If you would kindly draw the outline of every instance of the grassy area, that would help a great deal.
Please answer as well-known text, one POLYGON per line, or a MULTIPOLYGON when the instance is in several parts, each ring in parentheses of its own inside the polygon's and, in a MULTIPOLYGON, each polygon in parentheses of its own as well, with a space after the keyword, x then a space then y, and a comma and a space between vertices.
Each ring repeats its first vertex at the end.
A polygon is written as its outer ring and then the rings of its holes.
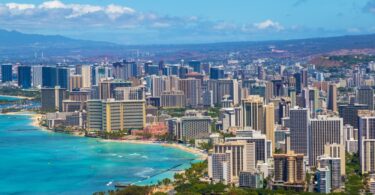
POLYGON ((364 190, 364 182, 362 176, 360 172, 360 166, 358 154, 352 154, 354 155, 348 154, 346 156, 346 169, 347 179, 345 183, 345 185, 346 193, 351 194, 357 194, 361 191, 364 190))
POLYGON ((169 115, 173 117, 180 117, 184 116, 186 109, 184 108, 164 108, 160 110, 162 111, 161 112, 169 115))

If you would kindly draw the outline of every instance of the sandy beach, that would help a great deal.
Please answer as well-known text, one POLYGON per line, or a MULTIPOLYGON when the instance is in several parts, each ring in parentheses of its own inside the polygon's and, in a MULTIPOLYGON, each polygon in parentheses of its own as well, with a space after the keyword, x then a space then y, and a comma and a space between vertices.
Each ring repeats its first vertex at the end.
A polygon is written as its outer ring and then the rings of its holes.
POLYGON ((4 95, 0 95, 0 96, 5 97, 14 98, 25 99, 30 100, 34 98, 22 96, 16 96, 4 95))
POLYGON ((161 145, 165 147, 169 147, 174 148, 190 153, 197 155, 199 160, 206 160, 208 155, 202 151, 198 149, 185 146, 180 144, 174 143, 167 143, 159 142, 144 140, 110 140, 102 139, 99 141, 108 142, 116 142, 123 143, 140 144, 144 144, 161 145))
MULTIPOLYGON (((197 155, 199 160, 206 160, 208 155, 204 152, 198 149, 190 147, 175 143, 169 143, 157 142, 149 140, 115 140, 99 139, 99 141, 108 142, 130 143, 133 144, 141 144, 145 145, 146 144, 161 145, 165 147, 170 147, 178 149, 187 152, 197 155)), ((40 122, 42 119, 43 115, 41 114, 26 112, 10 112, 12 113, 7 113, 7 115, 26 115, 30 116, 32 120, 30 124, 31 125, 38 128, 42 130, 46 130, 50 132, 54 132, 44 127, 40 126, 40 122)), ((79 134, 71 134, 74 136, 83 136, 85 135, 79 134)))

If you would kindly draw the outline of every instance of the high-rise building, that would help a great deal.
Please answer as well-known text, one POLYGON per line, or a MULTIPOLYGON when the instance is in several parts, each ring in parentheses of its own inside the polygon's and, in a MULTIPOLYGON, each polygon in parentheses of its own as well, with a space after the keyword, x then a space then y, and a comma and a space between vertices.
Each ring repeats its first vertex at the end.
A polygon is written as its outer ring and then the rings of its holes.
POLYGON ((301 79, 302 85, 303 87, 307 87, 308 85, 308 73, 307 69, 303 69, 302 71, 301 69, 301 79))
POLYGON ((348 124, 354 127, 354 128, 358 128, 359 127, 358 122, 358 112, 361 110, 365 110, 369 107, 367 105, 361 104, 350 104, 346 105, 340 105, 339 108, 339 114, 343 119, 344 125, 348 124))
POLYGON ((61 112, 62 110, 62 103, 65 98, 66 100, 66 89, 57 86, 53 88, 42 88, 41 91, 41 110, 46 111, 56 111, 56 110, 61 112))
POLYGON ((248 143, 254 143, 255 145, 255 163, 262 161, 263 162, 267 162, 269 158, 271 158, 273 150, 272 149, 272 145, 271 140, 268 140, 264 134, 263 134, 259 131, 250 130, 250 131, 244 130, 246 131, 237 131, 236 133, 236 137, 229 137, 225 138, 225 142, 228 142, 245 141, 248 143))
POLYGON ((213 96, 214 104, 221 104, 221 101, 224 96, 228 96, 229 94, 230 99, 233 100, 233 105, 238 105, 240 102, 240 87, 238 81, 235 79, 220 79, 218 80, 209 80, 207 84, 207 90, 211 90, 213 92, 213 96))
POLYGON ((144 128, 146 120, 145 109, 145 100, 134 100, 116 101, 113 99, 108 99, 106 100, 87 100, 87 126, 89 130, 99 130, 108 132, 121 130, 142 129, 144 128))
MULTIPOLYGON (((310 145, 309 154, 309 165, 316 167, 317 165, 317 160, 318 156, 324 155, 324 148, 326 144, 339 144, 341 148, 341 151, 345 151, 344 146, 344 141, 343 122, 342 118, 334 117, 330 117, 321 115, 316 118, 310 120, 311 125, 310 126, 309 141, 310 145)), ((342 157, 344 162, 345 158, 346 157, 342 157)))
POLYGON ((232 179, 231 177, 232 175, 232 167, 231 162, 232 152, 228 150, 227 152, 221 153, 214 153, 208 157, 208 166, 209 172, 208 174, 210 178, 212 178, 213 181, 218 182, 231 183, 232 179))
POLYGON ((248 96, 247 99, 243 99, 242 102, 242 116, 243 128, 251 128, 251 129, 260 131, 264 130, 264 120, 263 99, 259 96, 248 96))
POLYGON ((320 167, 316 169, 316 173, 315 174, 317 183, 316 187, 316 191, 319 193, 322 193, 327 194, 331 192, 331 172, 329 168, 330 167, 326 167, 320 168, 320 167))
POLYGON ((168 120, 168 130, 172 136, 173 134, 175 138, 175 139, 180 141, 187 142, 194 139, 204 138, 208 138, 210 133, 211 133, 211 124, 212 120, 211 117, 203 116, 183 116, 185 117, 177 118, 173 118, 168 120))
POLYGON ((1 79, 3 83, 12 81, 13 75, 12 64, 2 64, 1 67, 1 79))
POLYGON ((74 90, 81 89, 82 87, 82 75, 71 75, 70 78, 69 86, 69 90, 74 90))
POLYGON ((187 78, 189 79, 180 79, 179 82, 179 89, 184 92, 186 99, 186 104, 193 107, 198 107, 196 106, 201 105, 201 90, 202 92, 201 85, 201 81, 197 79, 187 78))
POLYGON ((137 77, 138 75, 138 68, 136 62, 133 62, 124 60, 123 62, 119 62, 113 63, 113 74, 115 79, 129 80, 131 78, 137 77))
POLYGON ((37 65, 36 66, 32 66, 32 86, 36 88, 38 88, 42 86, 42 67, 44 66, 37 65))
POLYGON ((327 179, 329 179, 330 187, 329 191, 331 191, 336 190, 341 188, 341 179, 342 177, 341 162, 343 159, 331 157, 330 156, 322 155, 324 156, 319 156, 317 160, 317 167, 322 168, 328 168, 328 170, 329 170, 327 179))
POLYGON ((241 171, 239 175, 239 187, 245 187, 255 189, 263 188, 263 173, 250 171, 241 171))
POLYGON ((367 114, 362 114, 359 118, 358 140, 359 148, 358 148, 361 167, 361 172, 364 173, 375 173, 375 117, 374 113, 365 113, 367 114))
POLYGON ((297 153, 304 154, 302 155, 308 156, 308 138, 309 118, 309 114, 308 109, 304 108, 294 108, 290 110, 290 140, 290 144, 291 150, 295 151, 297 153))
POLYGON ((69 85, 70 79, 70 69, 63 67, 58 67, 57 70, 57 85, 58 85, 62 88, 68 89, 69 86, 70 88, 70 83, 69 85))
POLYGON ((26 88, 26 89, 31 87, 31 67, 29 66, 18 66, 18 86, 22 88, 26 88))
POLYGON ((309 108, 309 110, 312 114, 316 113, 319 108, 319 91, 315 88, 304 88, 302 94, 305 101, 305 107, 308 108, 309 108))
POLYGON ((218 66, 214 67, 211 67, 210 70, 210 79, 216 79, 216 80, 220 79, 224 79, 225 77, 224 71, 224 67, 222 66, 218 66))
POLYGON ((294 76, 296 83, 295 89, 297 94, 300 94, 302 90, 303 86, 302 82, 302 78, 301 73, 295 73, 294 76))
POLYGON ((193 67, 193 71, 199 73, 203 72, 202 71, 201 63, 200 61, 192 60, 193 61, 189 61, 188 64, 192 69, 193 67))
POLYGON ((90 74, 92 74, 91 67, 90 65, 82 65, 81 67, 82 83, 82 87, 85 88, 89 88, 93 85, 91 85, 91 82, 92 78, 91 80, 92 75, 90 74))
POLYGON ((277 183, 298 184, 303 184, 305 180, 304 159, 304 155, 302 154, 296 154, 292 151, 288 152, 290 153, 284 154, 274 154, 273 159, 274 157, 274 181, 277 183))
POLYGON ((230 142, 215 144, 214 147, 214 154, 221 153, 225 153, 230 152, 231 156, 231 167, 230 165, 231 171, 231 176, 233 180, 238 180, 239 175, 241 171, 255 171, 255 168, 256 164, 254 156, 255 156, 255 144, 253 143, 249 143, 245 141, 234 141, 230 142))
POLYGON ((154 97, 160 97, 162 92, 166 90, 166 83, 167 77, 163 76, 157 76, 153 75, 152 77, 151 75, 151 95, 154 97))
POLYGON ((356 100, 357 98, 357 103, 367 105, 367 109, 372 110, 374 109, 374 91, 371 87, 367 86, 363 86, 357 89, 357 95, 356 100))
POLYGON ((274 133, 275 127, 275 112, 274 105, 271 103, 264 106, 264 132, 263 132, 266 136, 268 140, 271 140, 273 148, 276 146, 275 139, 275 131, 274 133))
POLYGON ((328 109, 334 111, 332 112, 337 112, 337 88, 336 84, 329 84, 328 93, 328 103, 327 107, 328 109))
POLYGON ((42 87, 49 88, 53 88, 58 85, 57 75, 57 71, 56 67, 48 66, 43 66, 42 69, 42 87))
POLYGON ((186 105, 186 98, 183 91, 176 90, 174 91, 166 91, 162 92, 161 97, 161 106, 164 108, 184 108, 186 105))
POLYGON ((99 99, 105 100, 107 99, 114 98, 115 96, 115 89, 119 87, 129 87, 131 86, 131 82, 127 82, 120 80, 108 79, 106 80, 101 80, 99 84, 99 99))
POLYGON ((142 86, 139 86, 135 87, 118 87, 114 89, 114 98, 117 100, 145 100, 144 88, 142 86))
POLYGON ((112 78, 112 71, 111 67, 105 66, 96 66, 92 68, 92 85, 98 85, 100 81, 101 80, 105 80, 110 78, 111 76, 112 78))

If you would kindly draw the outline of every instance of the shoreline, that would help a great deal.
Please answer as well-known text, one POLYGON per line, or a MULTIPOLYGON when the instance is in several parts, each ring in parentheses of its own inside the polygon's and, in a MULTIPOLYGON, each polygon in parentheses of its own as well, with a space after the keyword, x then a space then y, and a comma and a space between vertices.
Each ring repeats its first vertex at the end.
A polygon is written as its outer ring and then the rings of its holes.
POLYGON ((188 147, 180 144, 174 143, 157 142, 153 141, 145 140, 117 140, 103 139, 99 138, 99 141, 106 142, 128 143, 132 144, 149 145, 160 145, 160 146, 172 148, 184 151, 185 152, 193 154, 197 156, 198 157, 197 160, 206 160, 208 156, 209 155, 203 152, 198 149, 188 147))
POLYGON ((21 100, 22 99, 31 100, 34 98, 23 96, 19 96, 5 95, 1 95, 0 93, 0 97, 13 98, 17 98, 21 100))
MULTIPOLYGON (((159 142, 148 140, 125 140, 127 139, 119 140, 96 138, 99 140, 97 141, 106 142, 128 143, 131 144, 152 145, 160 145, 160 146, 172 148, 196 155, 196 160, 206 160, 208 156, 208 154, 201 151, 201 150, 194 148, 185 146, 180 144, 174 143, 159 142)), ((45 127, 39 125, 40 122, 43 116, 44 115, 36 113, 30 112, 9 112, 11 113, 6 113, 3 115, 19 115, 30 116, 31 120, 30 125, 39 129, 43 131, 47 131, 49 132, 56 133, 55 131, 48 129, 45 127)), ((75 134, 69 134, 73 136, 85 137, 85 136, 77 134, 73 133, 75 134)))

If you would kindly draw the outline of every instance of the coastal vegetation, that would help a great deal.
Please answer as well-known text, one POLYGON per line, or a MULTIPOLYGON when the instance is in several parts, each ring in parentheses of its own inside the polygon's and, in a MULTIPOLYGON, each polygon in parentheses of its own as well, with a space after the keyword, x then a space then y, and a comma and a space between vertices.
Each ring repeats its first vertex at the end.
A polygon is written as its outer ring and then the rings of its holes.
POLYGON ((41 95, 40 91, 36 90, 25 90, 15 87, 1 87, 0 90, 0 95, 16 96, 20 96, 27 97, 37 100, 40 100, 41 96, 41 95))
MULTIPOLYGON (((209 180, 205 180, 202 178, 207 178, 207 161, 203 161, 191 165, 191 167, 182 173, 175 173, 173 182, 169 179, 165 179, 161 181, 156 185, 150 186, 131 186, 124 188, 126 189, 111 190, 107 192, 97 192, 93 195, 125 195, 129 194, 140 195, 163 195, 167 194, 172 191, 179 195, 200 195, 204 194, 237 195, 316 195, 320 193, 312 192, 295 192, 297 191, 279 189, 275 190, 267 189, 265 184, 265 188, 259 189, 242 188, 224 184, 222 183, 218 183, 214 184, 209 180), (170 189, 166 191, 162 191, 161 189, 170 189)), ((331 193, 328 195, 337 195, 358 194, 359 191, 347 191, 345 192, 331 193)))

